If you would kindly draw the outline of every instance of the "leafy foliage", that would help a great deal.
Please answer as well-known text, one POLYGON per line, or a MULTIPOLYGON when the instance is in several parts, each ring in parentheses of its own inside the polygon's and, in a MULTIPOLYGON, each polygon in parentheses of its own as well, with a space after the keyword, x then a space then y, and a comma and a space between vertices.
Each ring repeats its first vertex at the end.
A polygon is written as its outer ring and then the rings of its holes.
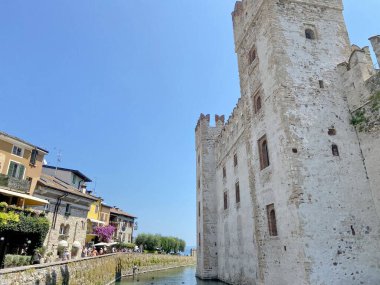
POLYGON ((372 110, 375 111, 379 109, 380 107, 380 91, 378 91, 378 92, 373 95, 372 95, 370 99, 372 100, 372 110))
POLYGON ((116 230, 116 228, 111 225, 107 225, 109 226, 97 227, 94 230, 94 232, 97 236, 98 234, 99 239, 103 242, 109 242, 111 239, 113 234, 116 230))
POLYGON ((34 234, 38 235, 38 240, 36 246, 38 247, 42 246, 44 240, 48 232, 49 228, 49 223, 46 217, 36 217, 28 216, 23 213, 17 214, 11 211, 7 213, 0 213, 0 233, 2 232, 9 231, 34 234))
POLYGON ((13 255, 9 254, 5 256, 4 265, 6 268, 13 267, 29 265, 31 261, 31 256, 17 255, 13 255))
POLYGON ((351 124, 355 126, 356 126, 362 123, 367 121, 367 118, 365 116, 365 111, 363 110, 359 110, 357 111, 352 115, 351 124))
POLYGON ((20 220, 19 215, 14 213, 13 211, 7 213, 5 212, 0 212, 0 230, 2 225, 3 226, 4 226, 10 223, 18 223, 20 220))
POLYGON ((172 253, 184 252, 186 245, 185 241, 181 239, 174 237, 169 237, 163 236, 156 234, 157 235, 149 234, 143 234, 145 233, 138 235, 135 241, 135 242, 138 246, 142 245, 146 250, 151 251, 160 250, 164 252, 169 253, 174 252, 172 253))

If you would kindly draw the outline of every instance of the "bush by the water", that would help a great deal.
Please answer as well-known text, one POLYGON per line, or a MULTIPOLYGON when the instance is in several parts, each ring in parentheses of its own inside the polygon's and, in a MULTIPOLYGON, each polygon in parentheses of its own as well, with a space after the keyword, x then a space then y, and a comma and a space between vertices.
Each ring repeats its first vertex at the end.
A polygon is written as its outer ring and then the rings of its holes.
POLYGON ((167 253, 176 253, 185 251, 186 244, 184 240, 174 237, 169 237, 163 236, 156 234, 155 235, 151 234, 143 234, 138 235, 135 242, 138 246, 142 245, 147 252, 154 252, 159 251, 167 253))
POLYGON ((18 255, 14 255, 8 254, 9 255, 5 255, 5 257, 4 264, 5 268, 21 266, 25 266, 30 264, 31 260, 31 256, 18 255))

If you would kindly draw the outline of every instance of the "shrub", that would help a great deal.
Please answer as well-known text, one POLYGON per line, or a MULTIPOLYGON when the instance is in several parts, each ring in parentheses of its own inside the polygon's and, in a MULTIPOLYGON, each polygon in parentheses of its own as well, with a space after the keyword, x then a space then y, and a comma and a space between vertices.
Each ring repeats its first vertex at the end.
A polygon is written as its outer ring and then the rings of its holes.
POLYGON ((8 204, 5 202, 0 202, 0 209, 3 209, 8 208, 8 204))
POLYGON ((14 255, 8 254, 9 255, 5 255, 4 264, 5 267, 7 268, 11 267, 24 266, 29 265, 31 261, 31 256, 18 255, 14 255))
POLYGON ((356 126, 364 122, 367 122, 367 118, 365 116, 365 111, 363 110, 358 110, 352 115, 351 124, 355 126, 356 126))

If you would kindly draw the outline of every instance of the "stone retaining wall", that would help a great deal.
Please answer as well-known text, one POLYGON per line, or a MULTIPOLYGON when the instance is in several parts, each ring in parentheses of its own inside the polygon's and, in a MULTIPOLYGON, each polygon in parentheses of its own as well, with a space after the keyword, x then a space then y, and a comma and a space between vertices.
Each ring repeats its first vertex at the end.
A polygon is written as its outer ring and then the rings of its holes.
POLYGON ((117 253, 112 254, 75 260, 58 262, 47 264, 29 266, 0 270, 0 285, 54 285, 58 284, 67 285, 105 285, 123 276, 132 274, 132 269, 135 264, 139 268, 139 272, 159 270, 174 267, 191 265, 195 264, 195 259, 190 257, 163 255, 129 254, 117 253))

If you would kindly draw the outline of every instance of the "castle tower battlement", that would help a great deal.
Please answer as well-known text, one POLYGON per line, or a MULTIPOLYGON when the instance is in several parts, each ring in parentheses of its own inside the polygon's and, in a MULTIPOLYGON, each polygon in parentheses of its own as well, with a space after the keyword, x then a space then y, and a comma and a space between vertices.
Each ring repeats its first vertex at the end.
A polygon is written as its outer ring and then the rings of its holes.
POLYGON ((370 40, 374 51, 376 55, 377 61, 380 69, 380 35, 376 35, 378 36, 374 36, 369 39, 370 40))
MULTIPOLYGON (((231 284, 293 285, 298 284, 380 284, 380 256, 380 219, 373 193, 374 172, 367 169, 367 163, 378 173, 380 150, 375 145, 372 132, 365 141, 353 123, 352 107, 362 103, 356 98, 372 98, 372 92, 361 91, 370 83, 372 89, 376 89, 376 72, 372 66, 368 48, 352 50, 343 16, 342 0, 244 0, 236 2, 233 17, 235 45, 239 70, 241 98, 226 123, 210 126, 209 117, 201 116, 196 132, 197 168, 197 230, 200 252, 198 256, 197 275, 203 279, 216 278, 231 284), (367 152, 360 146, 362 141, 371 152, 367 152), (369 159, 372 154, 376 159, 369 159)), ((375 37, 372 41, 376 53, 378 41, 375 37)), ((375 116, 373 126, 380 125, 375 116)))

